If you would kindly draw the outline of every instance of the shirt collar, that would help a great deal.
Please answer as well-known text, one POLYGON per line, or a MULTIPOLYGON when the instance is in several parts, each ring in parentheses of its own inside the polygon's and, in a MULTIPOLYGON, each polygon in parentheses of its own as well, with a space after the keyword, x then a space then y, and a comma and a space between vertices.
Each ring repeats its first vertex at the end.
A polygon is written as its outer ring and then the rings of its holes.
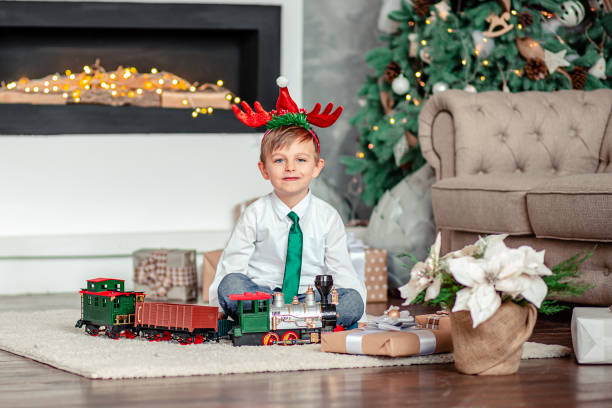
POLYGON ((271 194, 273 207, 275 212, 280 219, 288 219, 287 215, 292 211, 296 213, 301 220, 305 216, 310 204, 312 194, 310 190, 309 190, 306 196, 296 205, 292 208, 289 208, 273 191, 271 194))

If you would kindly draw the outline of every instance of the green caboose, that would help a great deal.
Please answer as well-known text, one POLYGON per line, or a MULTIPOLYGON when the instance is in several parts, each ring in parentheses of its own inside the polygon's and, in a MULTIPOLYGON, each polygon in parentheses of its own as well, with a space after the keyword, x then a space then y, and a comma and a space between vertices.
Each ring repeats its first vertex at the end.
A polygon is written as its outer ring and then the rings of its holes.
POLYGON ((119 279, 96 278, 87 281, 87 288, 80 290, 81 298, 81 319, 74 325, 79 328, 85 325, 87 334, 97 335, 101 327, 103 326, 107 335, 112 338, 118 338, 122 330, 132 329, 135 319, 135 301, 144 299, 144 293, 140 292, 124 292, 124 281, 119 279))

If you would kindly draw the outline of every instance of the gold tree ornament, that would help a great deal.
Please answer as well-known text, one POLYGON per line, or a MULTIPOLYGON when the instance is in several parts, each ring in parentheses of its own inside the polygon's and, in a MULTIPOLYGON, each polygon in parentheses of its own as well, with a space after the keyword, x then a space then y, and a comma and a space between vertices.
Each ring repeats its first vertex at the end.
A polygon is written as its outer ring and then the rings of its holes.
POLYGON ((538 58, 544 60, 545 54, 543 49, 538 42, 533 39, 529 37, 519 38, 517 37, 515 40, 519 52, 524 59, 528 60, 534 58, 538 58))
POLYGON ((492 13, 484 20, 490 24, 488 31, 483 32, 485 36, 491 38, 502 36, 514 28, 514 25, 507 22, 510 20, 510 13, 506 11, 499 16, 492 13))

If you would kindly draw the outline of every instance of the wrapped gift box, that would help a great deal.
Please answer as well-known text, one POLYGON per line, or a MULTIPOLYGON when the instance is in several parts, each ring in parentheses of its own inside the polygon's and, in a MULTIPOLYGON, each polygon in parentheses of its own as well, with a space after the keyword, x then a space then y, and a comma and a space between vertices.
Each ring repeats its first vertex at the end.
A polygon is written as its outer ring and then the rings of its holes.
POLYGON ((209 302, 209 289, 214 279, 216 273, 217 265, 222 254, 223 250, 214 250, 216 251, 205 252, 203 256, 202 275, 202 302, 209 302))
POLYGON ((441 330, 450 332, 451 328, 451 321, 448 313, 440 312, 439 313, 422 315, 415 316, 415 321, 420 327, 435 330, 441 330))
POLYGON ((136 251, 132 254, 134 269, 134 283, 135 290, 145 292, 150 298, 162 300, 169 299, 183 301, 197 300, 196 251, 180 249, 142 249, 136 251))
POLYGON ((448 325, 440 325, 438 329, 413 328, 396 331, 383 330, 372 328, 366 328, 330 333, 323 333, 321 340, 321 351, 352 354, 363 354, 396 357, 422 355, 447 352, 452 352, 452 341, 450 327, 450 319, 446 316, 444 320, 448 320, 448 325))
POLYGON ((574 353, 578 362, 582 364, 608 364, 612 363, 612 311, 608 308, 582 307, 577 307, 573 309, 571 325, 571 330, 574 353))
POLYGON ((387 251, 382 249, 365 248, 365 283, 367 291, 367 302, 372 303, 387 302, 387 291, 388 287, 387 282, 388 277, 387 274, 387 251))

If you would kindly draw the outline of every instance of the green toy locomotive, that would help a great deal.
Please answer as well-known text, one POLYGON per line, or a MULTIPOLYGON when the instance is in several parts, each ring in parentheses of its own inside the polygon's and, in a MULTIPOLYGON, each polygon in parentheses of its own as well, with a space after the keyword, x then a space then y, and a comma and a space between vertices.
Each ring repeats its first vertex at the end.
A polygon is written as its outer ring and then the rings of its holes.
POLYGON ((333 279, 331 275, 318 275, 315 279, 315 285, 321 296, 321 303, 316 302, 314 292, 311 287, 307 290, 304 303, 297 302, 297 298, 290 304, 285 304, 282 292, 276 292, 272 304, 270 300, 272 295, 263 292, 236 294, 230 295, 230 299, 238 302, 238 316, 239 320, 230 335, 234 346, 253 345, 258 345, 320 343, 320 333, 334 330, 337 325, 336 299, 332 294, 332 303, 327 300, 333 285, 333 279))

